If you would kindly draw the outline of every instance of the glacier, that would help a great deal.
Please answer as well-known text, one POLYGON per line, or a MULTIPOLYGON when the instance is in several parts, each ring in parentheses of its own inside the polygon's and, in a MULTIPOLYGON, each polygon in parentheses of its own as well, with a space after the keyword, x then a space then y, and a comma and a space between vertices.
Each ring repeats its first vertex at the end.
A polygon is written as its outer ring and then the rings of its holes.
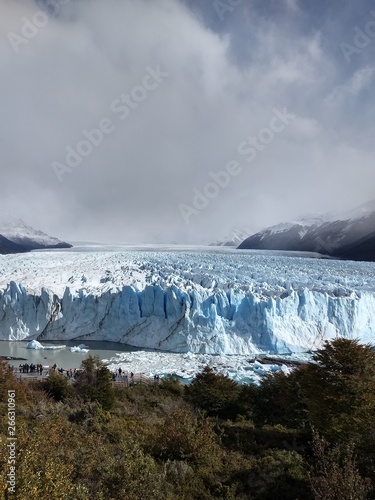
MULTIPOLYGON (((205 366, 210 366, 215 372, 226 376, 240 384, 260 384, 264 376, 270 373, 281 372, 288 374, 292 372, 293 368, 284 364, 275 355, 275 360, 279 364, 263 364, 257 360, 249 360, 249 356, 239 355, 216 355, 187 353, 183 354, 175 353, 137 351, 137 352, 118 353, 112 358, 103 360, 111 371, 115 372, 119 367, 124 372, 142 373, 152 379, 156 374, 163 378, 169 376, 177 377, 183 383, 190 383, 197 374, 202 372, 205 366)), ((311 356, 298 354, 296 358, 301 362, 311 361, 311 356)))
POLYGON ((26 349, 39 350, 56 350, 65 349, 66 346, 64 345, 54 346, 48 345, 50 346, 45 346, 36 340, 32 340, 26 344, 26 349))
POLYGON ((113 248, 75 248, 70 250, 33 252, 29 254, 0 256, 0 340, 24 341, 105 340, 123 343, 136 347, 179 353, 246 355, 259 353, 284 354, 303 352, 319 348, 326 339, 342 336, 374 344, 375 334, 375 263, 310 258, 297 254, 275 252, 243 251, 211 247, 198 249, 135 249, 113 248))

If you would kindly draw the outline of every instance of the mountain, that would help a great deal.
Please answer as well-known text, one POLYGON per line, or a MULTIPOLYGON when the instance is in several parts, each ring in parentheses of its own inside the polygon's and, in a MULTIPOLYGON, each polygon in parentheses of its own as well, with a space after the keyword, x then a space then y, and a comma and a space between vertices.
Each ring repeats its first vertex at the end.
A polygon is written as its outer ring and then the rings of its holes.
POLYGON ((50 236, 25 224, 22 220, 11 216, 0 216, 0 254, 19 253, 26 252, 37 249, 70 248, 72 245, 50 236))
POLYGON ((6 238, 1 235, 0 236, 0 255, 16 253, 19 253, 24 251, 22 246, 15 243, 6 238))
POLYGON ((251 233, 249 230, 245 229, 240 229, 236 228, 231 231, 231 234, 227 236, 221 240, 214 243, 210 243, 209 246, 223 246, 236 247, 244 241, 244 239, 248 237, 251 233))
POLYGON ((330 213, 322 215, 307 216, 288 222, 269 227, 245 239, 238 248, 245 249, 282 250, 315 252, 336 258, 341 258, 353 260, 375 261, 375 199, 345 213, 330 213))

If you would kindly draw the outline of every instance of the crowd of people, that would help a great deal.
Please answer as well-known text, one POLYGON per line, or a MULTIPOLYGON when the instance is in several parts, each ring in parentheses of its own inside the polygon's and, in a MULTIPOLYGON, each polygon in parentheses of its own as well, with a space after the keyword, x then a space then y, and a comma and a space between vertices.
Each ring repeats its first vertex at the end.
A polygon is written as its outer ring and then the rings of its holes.
MULTIPOLYGON (((81 371, 81 370, 75 368, 73 369, 63 369, 62 367, 58 367, 56 363, 50 368, 49 366, 44 366, 44 368, 42 364, 38 364, 30 363, 32 364, 25 363, 18 366, 19 373, 28 374, 33 374, 41 376, 48 376, 51 371, 57 372, 68 377, 69 379, 74 380, 77 378, 81 371)), ((130 385, 134 385, 134 372, 124 372, 121 367, 116 370, 111 372, 113 382, 124 382, 130 385)), ((153 375, 154 383, 159 383, 160 379, 159 375, 153 375)), ((13 366, 13 370, 17 372, 17 368, 13 366)))
POLYGON ((52 367, 53 372, 54 371, 58 371, 61 375, 65 375, 70 379, 76 379, 81 371, 75 368, 73 369, 65 370, 62 368, 58 368, 56 364, 55 363, 52 367))
MULTIPOLYGON (((130 386, 134 385, 135 381, 135 376, 133 372, 124 372, 121 368, 121 367, 116 370, 111 372, 112 374, 112 381, 115 382, 124 382, 130 386)), ((160 379, 159 375, 154 375, 153 379, 155 384, 159 383, 160 379)))
POLYGON ((42 376, 48 376, 51 371, 57 372, 70 378, 75 379, 81 371, 77 369, 71 369, 67 370, 58 367, 56 363, 51 367, 47 366, 43 366, 42 364, 26 363, 24 364, 20 364, 18 368, 14 366, 12 366, 13 371, 16 372, 18 371, 21 374, 32 374, 42 376))
POLYGON ((134 383, 134 374, 133 372, 127 373, 129 372, 124 372, 120 367, 116 370, 111 372, 112 376, 112 381, 115 382, 124 382, 130 384, 128 385, 133 385, 134 383))
POLYGON ((19 373, 34 373, 38 375, 43 375, 43 365, 41 364, 37 364, 31 363, 30 365, 27 363, 23 364, 20 364, 19 367, 19 373))

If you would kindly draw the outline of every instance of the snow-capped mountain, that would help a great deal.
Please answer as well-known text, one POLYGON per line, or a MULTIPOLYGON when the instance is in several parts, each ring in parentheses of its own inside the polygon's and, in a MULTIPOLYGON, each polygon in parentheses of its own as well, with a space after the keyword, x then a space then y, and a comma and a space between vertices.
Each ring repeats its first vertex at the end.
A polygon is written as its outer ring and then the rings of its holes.
POLYGON ((234 228, 231 232, 231 234, 218 241, 215 243, 210 243, 210 246, 223 246, 236 247, 240 244, 247 238, 248 238, 251 233, 252 232, 247 229, 242 229, 234 228))
POLYGON ((265 229, 245 239, 238 248, 245 249, 282 250, 316 252, 333 257, 355 260, 375 261, 375 200, 374 200, 344 213, 330 213, 322 215, 307 216, 288 222, 279 224, 265 229))
POLYGON ((4 237, 0 234, 0 255, 24 252, 24 250, 22 246, 15 243, 4 237))
POLYGON ((0 216, 0 254, 15 253, 19 253, 37 249, 70 248, 71 245, 48 235, 25 224, 22 220, 12 216, 0 216))

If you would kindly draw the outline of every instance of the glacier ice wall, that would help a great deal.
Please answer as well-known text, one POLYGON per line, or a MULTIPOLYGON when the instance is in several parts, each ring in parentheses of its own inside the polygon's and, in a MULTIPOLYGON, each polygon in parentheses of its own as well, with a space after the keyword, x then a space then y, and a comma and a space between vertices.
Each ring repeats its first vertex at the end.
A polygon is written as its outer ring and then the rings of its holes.
POLYGON ((134 346, 178 352, 245 354, 260 352, 285 353, 302 351, 319 347, 324 339, 331 338, 338 335, 374 343, 375 331, 375 295, 369 292, 354 293, 350 296, 333 296, 325 292, 306 289, 290 290, 282 295, 272 297, 261 297, 256 293, 248 290, 211 288, 193 286, 188 289, 171 284, 146 284, 141 291, 130 285, 96 294, 87 292, 83 289, 73 292, 67 286, 61 297, 44 287, 38 294, 12 282, 0 293, 0 335, 2 340, 109 340, 128 344, 134 346))

